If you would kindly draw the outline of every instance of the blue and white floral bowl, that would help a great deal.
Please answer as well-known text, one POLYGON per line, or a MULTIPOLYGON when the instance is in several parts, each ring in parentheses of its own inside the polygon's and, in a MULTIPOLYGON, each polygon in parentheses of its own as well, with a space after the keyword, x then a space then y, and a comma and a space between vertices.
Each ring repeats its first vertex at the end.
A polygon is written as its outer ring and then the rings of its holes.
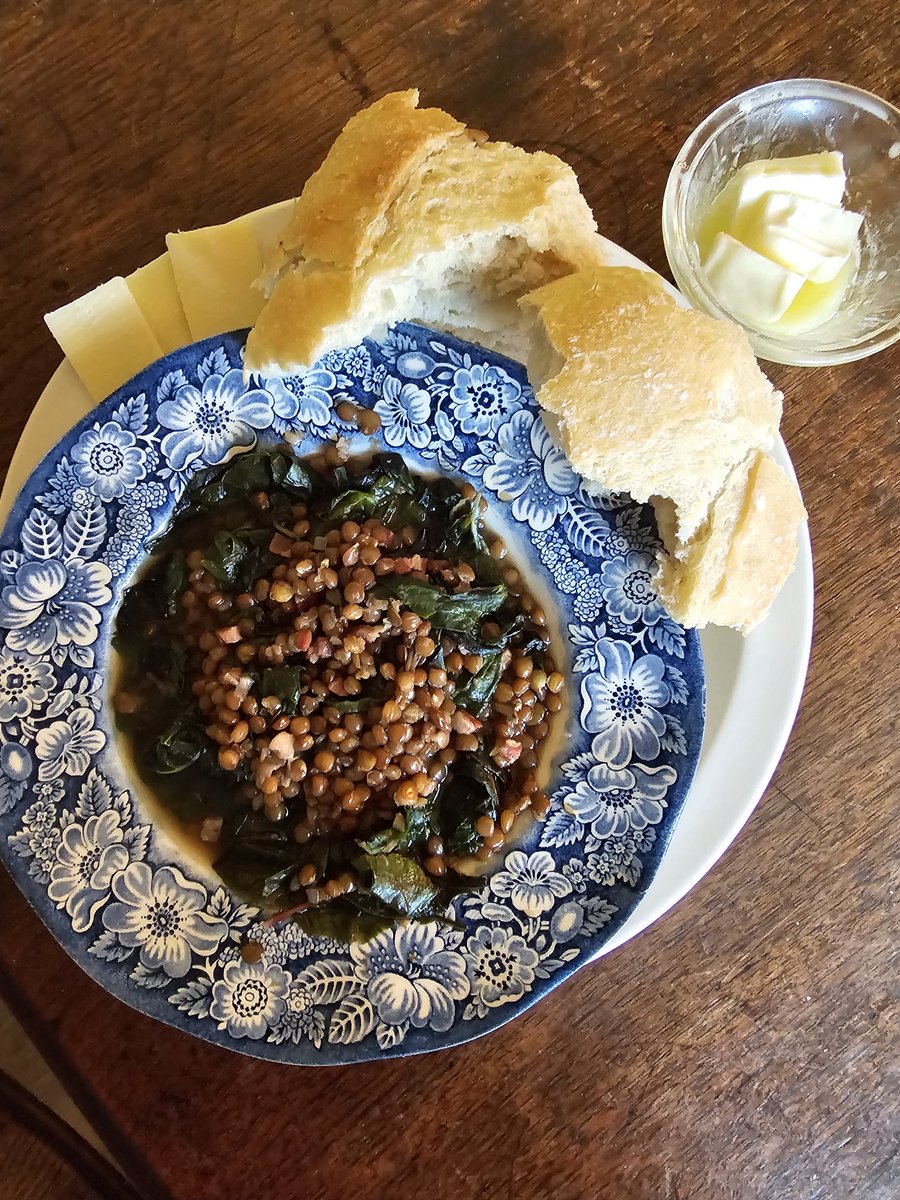
POLYGON ((651 590, 656 534, 650 511, 619 496, 589 496, 546 430, 521 366, 478 347, 403 324, 385 339, 329 355, 303 376, 243 381, 240 333, 185 348, 146 369, 67 434, 31 475, 5 527, 0 554, 0 854, 29 901, 72 957, 106 989, 145 1013, 218 1044, 281 1062, 332 1064, 431 1050, 455 1044, 498 1027, 591 959, 639 901, 657 868, 698 759, 703 726, 704 686, 698 638, 669 619, 651 590), (376 409, 383 422, 375 443, 400 451, 414 469, 444 471, 479 486, 489 500, 489 522, 503 534, 546 606, 570 682, 570 726, 551 773, 552 810, 485 880, 482 892, 455 901, 460 928, 410 923, 352 948, 306 935, 295 926, 273 929, 153 824, 120 754, 108 697, 111 631, 121 595, 193 472, 261 444, 290 440, 301 455, 340 434, 359 452, 373 444, 335 411, 345 399, 376 409), (244 962, 239 947, 250 939, 264 949, 259 962, 244 962))

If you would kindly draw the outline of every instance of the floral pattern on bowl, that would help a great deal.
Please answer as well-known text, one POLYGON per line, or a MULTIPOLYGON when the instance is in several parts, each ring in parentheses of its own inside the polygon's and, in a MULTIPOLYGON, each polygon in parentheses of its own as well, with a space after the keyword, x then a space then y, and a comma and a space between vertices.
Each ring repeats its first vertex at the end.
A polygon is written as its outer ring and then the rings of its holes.
POLYGON ((67 434, 31 475, 7 523, 0 551, 0 854, 26 896, 71 956, 110 992, 160 1020, 224 1046, 287 1063, 336 1063, 437 1049, 487 1032, 519 1013, 592 957, 638 902, 657 867, 700 754, 705 689, 698 638, 670 620, 652 590, 656 533, 651 511, 619 495, 589 493, 547 431, 521 366, 478 347, 411 325, 399 325, 384 339, 328 354, 312 369, 289 377, 243 379, 243 335, 229 335, 185 348, 146 369, 67 434), (489 522, 505 537, 545 607, 569 681, 569 726, 551 769, 551 812, 508 851, 478 892, 454 901, 454 926, 411 923, 350 947, 307 935, 296 926, 273 928, 172 841, 138 798, 120 752, 107 694, 112 626, 121 595, 194 471, 261 445, 288 440, 302 456, 340 435, 358 452, 376 444, 401 452, 414 469, 446 472, 475 484, 489 500, 489 522), (375 409, 383 424, 372 440, 336 414, 346 399, 375 409), (240 947, 250 940, 262 949, 257 962, 243 959, 240 947))

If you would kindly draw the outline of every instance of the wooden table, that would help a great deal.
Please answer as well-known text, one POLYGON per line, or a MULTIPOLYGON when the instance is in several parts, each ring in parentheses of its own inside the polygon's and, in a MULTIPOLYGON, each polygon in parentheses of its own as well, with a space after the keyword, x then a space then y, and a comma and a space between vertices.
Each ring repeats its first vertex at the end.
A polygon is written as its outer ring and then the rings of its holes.
MULTIPOLYGON (((391 1198, 553 1200, 886 1199, 900 1195, 897 952, 898 827, 891 811, 900 776, 897 544, 900 538, 897 348, 868 361, 832 370, 771 369, 786 395, 784 428, 809 506, 818 577, 817 633, 806 699, 787 756, 746 832, 714 872, 665 920, 487 1040, 424 1058, 321 1071, 271 1066, 217 1049, 144 1019, 102 992, 69 961, 3 875, 0 881, 0 972, 4 990, 53 1064, 146 1195, 200 1200, 391 1198)), ((157 255, 167 230, 223 220, 297 191, 347 117, 362 103, 391 89, 418 83, 426 99, 503 138, 558 152, 575 166, 604 232, 665 271, 658 215, 668 167, 687 133, 715 104, 754 83, 799 74, 849 80, 897 102, 898 19, 894 0, 746 4, 575 0, 276 0, 136 3, 132 0, 5 0, 0 5, 0 243, 5 325, 0 343, 0 442, 6 459, 58 356, 40 318, 43 312, 157 255)))

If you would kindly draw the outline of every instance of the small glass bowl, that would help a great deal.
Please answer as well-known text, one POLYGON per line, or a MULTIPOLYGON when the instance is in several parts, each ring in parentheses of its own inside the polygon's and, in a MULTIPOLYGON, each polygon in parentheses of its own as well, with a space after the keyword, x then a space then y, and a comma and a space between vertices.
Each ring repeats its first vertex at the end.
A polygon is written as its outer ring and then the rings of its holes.
POLYGON ((662 227, 668 261, 679 288, 695 306, 716 317, 727 317, 743 325, 759 358, 797 365, 831 365, 863 358, 900 340, 900 111, 872 94, 841 83, 814 79, 795 79, 757 86, 728 101, 707 117, 688 139, 671 168, 663 203, 662 227), (835 314, 821 325, 802 333, 755 329, 731 315, 718 301, 705 279, 694 234, 707 208, 737 168, 753 160, 799 155, 833 149, 843 153, 847 182, 844 206, 865 215, 860 237, 860 265, 835 314))

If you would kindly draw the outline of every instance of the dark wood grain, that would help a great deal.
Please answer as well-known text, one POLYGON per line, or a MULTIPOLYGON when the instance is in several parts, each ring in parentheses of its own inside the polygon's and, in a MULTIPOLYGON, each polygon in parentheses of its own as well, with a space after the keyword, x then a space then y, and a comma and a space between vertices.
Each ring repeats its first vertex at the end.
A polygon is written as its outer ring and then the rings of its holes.
MULTIPOLYGON (((818 579, 817 630, 809 683, 797 729, 773 783, 738 844, 679 908, 642 937, 569 981, 550 999, 485 1041, 426 1058, 320 1071, 259 1064, 160 1027, 107 996, 71 964, 4 877, 0 881, 0 974, 12 1001, 73 1092, 150 1197, 244 1200, 266 1195, 332 1200, 349 1196, 467 1200, 890 1200, 900 1194, 897 945, 900 611, 898 607, 898 352, 819 372, 773 368, 786 396, 784 427, 810 510, 818 579)), ((58 357, 40 319, 44 311, 158 254, 166 230, 222 220, 298 190, 345 119, 367 98, 417 83, 427 99, 500 137, 555 150, 575 165, 604 232, 664 270, 658 211, 668 167, 688 131, 714 106, 745 87, 772 78, 811 74, 847 80, 898 101, 898 19, 894 0, 738 4, 591 0, 350 0, 158 1, 8 0, 0 6, 0 283, 5 319, 0 346, 0 452, 5 460, 58 357)))

